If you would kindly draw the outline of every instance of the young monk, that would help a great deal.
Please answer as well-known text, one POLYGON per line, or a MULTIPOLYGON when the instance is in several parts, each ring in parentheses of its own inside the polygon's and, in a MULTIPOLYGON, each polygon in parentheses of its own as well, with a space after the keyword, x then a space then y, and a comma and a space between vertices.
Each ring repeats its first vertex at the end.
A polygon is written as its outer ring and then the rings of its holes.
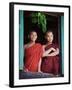
POLYGON ((29 35, 30 42, 24 46, 25 52, 25 60, 24 67, 24 71, 25 71, 29 72, 27 71, 34 72, 40 72, 41 64, 41 57, 45 56, 49 55, 48 54, 52 49, 51 47, 48 51, 44 52, 43 53, 43 48, 41 44, 37 43, 36 44, 37 37, 37 33, 35 31, 31 31, 29 35))
POLYGON ((59 73, 59 49, 56 43, 55 45, 53 42, 54 36, 52 31, 47 31, 45 37, 47 41, 46 45, 43 46, 43 47, 45 51, 51 48, 53 48, 51 52, 47 54, 49 55, 48 56, 44 58, 43 57, 41 68, 42 72, 49 73, 54 75, 58 75, 59 73))

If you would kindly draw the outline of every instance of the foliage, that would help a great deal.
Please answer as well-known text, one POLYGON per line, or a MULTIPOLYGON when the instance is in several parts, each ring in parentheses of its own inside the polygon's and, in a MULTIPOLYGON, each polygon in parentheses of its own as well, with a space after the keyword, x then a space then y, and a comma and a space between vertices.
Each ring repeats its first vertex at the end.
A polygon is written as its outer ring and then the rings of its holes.
POLYGON ((46 32, 46 17, 44 13, 40 12, 33 12, 31 15, 32 19, 32 23, 37 24, 40 28, 41 26, 42 31, 45 32, 46 32))

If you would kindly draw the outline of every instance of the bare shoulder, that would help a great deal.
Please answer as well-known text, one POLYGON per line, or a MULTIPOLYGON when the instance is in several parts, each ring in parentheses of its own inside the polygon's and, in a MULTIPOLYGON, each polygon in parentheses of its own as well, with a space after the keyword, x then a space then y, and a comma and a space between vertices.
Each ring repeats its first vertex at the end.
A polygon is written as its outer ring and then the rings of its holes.
POLYGON ((28 46, 28 44, 25 44, 24 47, 25 50, 28 46))
POLYGON ((47 47, 45 46, 47 45, 42 45, 43 48, 47 47))

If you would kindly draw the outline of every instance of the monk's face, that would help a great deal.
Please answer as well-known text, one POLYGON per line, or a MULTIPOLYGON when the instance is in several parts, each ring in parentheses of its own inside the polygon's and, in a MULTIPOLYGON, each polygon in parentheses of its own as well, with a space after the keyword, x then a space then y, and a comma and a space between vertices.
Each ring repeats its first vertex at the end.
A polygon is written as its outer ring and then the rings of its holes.
POLYGON ((37 33, 35 32, 31 32, 30 35, 30 40, 34 42, 36 41, 37 37, 37 33))
POLYGON ((49 43, 52 43, 53 41, 53 33, 51 32, 47 32, 46 34, 46 38, 49 43))

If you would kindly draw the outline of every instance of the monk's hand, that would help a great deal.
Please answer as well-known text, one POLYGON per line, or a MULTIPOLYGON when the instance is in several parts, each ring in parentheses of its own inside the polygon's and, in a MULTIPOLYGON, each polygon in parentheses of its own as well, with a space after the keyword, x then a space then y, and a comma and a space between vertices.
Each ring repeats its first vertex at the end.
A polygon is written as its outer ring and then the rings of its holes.
POLYGON ((26 68, 23 70, 26 72, 28 72, 28 69, 26 68))
POLYGON ((37 71, 40 73, 42 73, 42 71, 40 70, 37 71))
POLYGON ((56 50, 57 49, 51 48, 51 50, 55 52, 56 50))

